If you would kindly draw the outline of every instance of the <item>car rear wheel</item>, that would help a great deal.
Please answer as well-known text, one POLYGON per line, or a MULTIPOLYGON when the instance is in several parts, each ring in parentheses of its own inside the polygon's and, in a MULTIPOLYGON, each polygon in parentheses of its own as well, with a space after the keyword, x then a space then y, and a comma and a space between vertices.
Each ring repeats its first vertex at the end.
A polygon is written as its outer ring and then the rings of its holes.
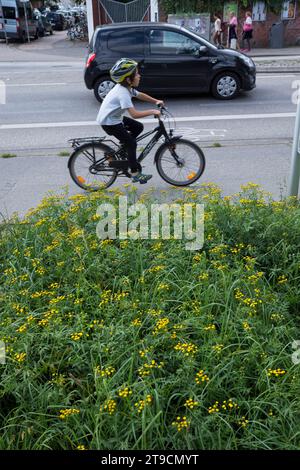
POLYGON ((231 72, 224 72, 218 75, 213 81, 211 90, 214 97, 218 99, 227 100, 234 98, 238 93, 240 89, 240 80, 237 75, 231 72))
POLYGON ((97 100, 101 103, 110 90, 115 86, 115 84, 111 79, 109 76, 103 76, 96 81, 94 87, 94 93, 97 100))

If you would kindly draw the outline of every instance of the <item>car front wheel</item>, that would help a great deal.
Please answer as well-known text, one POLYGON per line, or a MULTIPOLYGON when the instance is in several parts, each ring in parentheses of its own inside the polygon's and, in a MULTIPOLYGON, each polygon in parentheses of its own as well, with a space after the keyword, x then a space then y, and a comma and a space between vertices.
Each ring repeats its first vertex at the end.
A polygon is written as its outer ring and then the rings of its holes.
POLYGON ((110 90, 115 86, 115 84, 111 79, 111 78, 107 76, 103 76, 96 81, 94 87, 94 93, 97 100, 101 103, 110 90))
POLYGON ((218 99, 227 100, 234 98, 238 93, 240 89, 240 80, 237 75, 231 72, 224 72, 216 77, 213 82, 211 90, 214 97, 218 99))

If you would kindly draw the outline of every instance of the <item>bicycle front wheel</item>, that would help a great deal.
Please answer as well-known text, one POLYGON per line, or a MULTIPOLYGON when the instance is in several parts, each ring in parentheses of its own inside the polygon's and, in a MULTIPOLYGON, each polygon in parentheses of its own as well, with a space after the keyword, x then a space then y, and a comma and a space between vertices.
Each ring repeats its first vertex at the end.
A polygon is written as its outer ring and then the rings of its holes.
POLYGON ((183 139, 176 140, 178 141, 163 144, 158 150, 156 162, 157 170, 159 174, 166 182, 175 186, 186 186, 191 184, 198 180, 203 173, 205 168, 205 157, 200 147, 193 142, 183 139))
POLYGON ((88 143, 79 147, 71 156, 68 165, 71 177, 76 184, 83 189, 92 191, 96 191, 101 189, 105 189, 112 185, 116 179, 117 175, 116 169, 109 167, 109 161, 114 151, 108 147, 102 144, 96 144, 88 143))

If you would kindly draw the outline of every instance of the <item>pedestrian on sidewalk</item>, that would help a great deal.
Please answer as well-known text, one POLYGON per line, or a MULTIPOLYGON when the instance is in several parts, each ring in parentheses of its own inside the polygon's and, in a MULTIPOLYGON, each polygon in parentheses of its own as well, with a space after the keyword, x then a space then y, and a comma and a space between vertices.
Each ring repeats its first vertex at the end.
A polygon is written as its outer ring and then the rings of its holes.
POLYGON ((214 13, 214 20, 215 18, 214 29, 213 40, 216 46, 221 46, 221 34, 222 30, 221 25, 221 18, 219 14, 218 13, 214 13))
POLYGON ((237 48, 237 34, 236 30, 238 22, 234 12, 232 10, 230 13, 230 19, 228 27, 228 42, 229 48, 236 50, 237 48))
POLYGON ((243 25, 242 44, 241 52, 249 52, 251 49, 250 43, 250 39, 252 39, 253 35, 252 15, 250 11, 247 11, 245 15, 246 18, 243 25), (245 39, 247 43, 247 49, 244 48, 244 43, 245 39))

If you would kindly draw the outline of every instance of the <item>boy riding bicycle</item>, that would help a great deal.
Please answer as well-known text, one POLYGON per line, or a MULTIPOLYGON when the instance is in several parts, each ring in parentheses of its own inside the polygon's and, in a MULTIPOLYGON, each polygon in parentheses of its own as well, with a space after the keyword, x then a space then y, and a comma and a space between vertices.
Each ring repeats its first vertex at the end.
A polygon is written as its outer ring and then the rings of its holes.
POLYGON ((143 175, 141 165, 137 162, 136 153, 137 144, 135 139, 143 130, 143 125, 134 119, 141 118, 153 115, 159 117, 161 112, 156 109, 152 109, 145 111, 137 111, 133 105, 132 100, 132 96, 140 100, 159 105, 163 105, 163 101, 154 98, 144 93, 139 92, 134 88, 138 87, 140 80, 140 75, 138 71, 138 63, 132 59, 122 58, 116 62, 110 71, 111 79, 118 84, 108 93, 102 103, 96 120, 107 134, 114 136, 123 144, 127 152, 132 178, 132 182, 146 183, 153 176, 144 174, 143 175), (127 111, 133 119, 122 115, 127 111))

